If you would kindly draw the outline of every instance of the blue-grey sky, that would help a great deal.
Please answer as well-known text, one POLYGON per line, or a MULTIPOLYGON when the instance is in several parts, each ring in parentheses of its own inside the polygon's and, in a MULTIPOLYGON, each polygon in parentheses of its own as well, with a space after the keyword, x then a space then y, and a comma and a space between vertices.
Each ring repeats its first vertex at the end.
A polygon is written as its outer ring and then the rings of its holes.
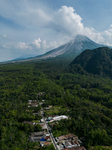
POLYGON ((60 45, 69 41, 78 34, 85 35, 94 41, 98 43, 112 46, 112 0, 55 0, 57 1, 51 0, 0 0, 0 51, 1 53, 0 58, 0 62, 13 59, 18 57, 25 56, 35 56, 46 52, 60 45))

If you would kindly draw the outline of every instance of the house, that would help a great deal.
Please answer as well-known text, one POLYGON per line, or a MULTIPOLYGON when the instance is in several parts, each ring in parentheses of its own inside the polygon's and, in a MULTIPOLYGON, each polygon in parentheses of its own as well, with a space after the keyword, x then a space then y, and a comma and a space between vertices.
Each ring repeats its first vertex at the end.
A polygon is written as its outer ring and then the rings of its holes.
POLYGON ((50 136, 49 132, 48 134, 47 132, 46 136, 50 136))
POLYGON ((84 147, 78 147, 69 149, 67 150, 86 150, 86 148, 84 147))
POLYGON ((46 144, 46 141, 40 141, 40 144, 43 148, 44 144, 45 142, 46 144))
POLYGON ((54 122, 54 120, 52 119, 48 122, 54 122))
POLYGON ((48 142, 44 143, 45 146, 49 146, 50 144, 50 142, 48 142))
POLYGON ((79 147, 81 145, 77 142, 79 141, 72 141, 70 142, 72 145, 72 147, 79 147))
POLYGON ((34 125, 40 125, 44 131, 45 130, 47 129, 47 125, 46 127, 45 123, 37 123, 34 125))
POLYGON ((49 109, 53 107, 52 105, 49 105, 49 109))
POLYGON ((41 122, 40 123, 36 123, 36 125, 39 124, 41 126, 45 125, 45 123, 41 122))
POLYGON ((44 132, 35 132, 31 133, 31 136, 34 137, 42 136, 47 132, 42 131, 44 132))
POLYGON ((48 121, 53 120, 53 118, 51 117, 49 117, 45 120, 48 121))
POLYGON ((82 141, 80 140, 77 141, 81 144, 82 144, 82 141))
POLYGON ((47 130, 47 128, 46 124, 45 124, 41 126, 43 130, 47 130))
POLYGON ((28 107, 37 107, 38 105, 37 101, 35 100, 28 100, 28 107))
POLYGON ((31 104, 32 100, 28 100, 29 104, 31 104))
POLYGON ((38 115, 38 113, 31 113, 34 115, 38 115))
MULTIPOLYGON (((78 137, 76 136, 74 136, 73 139, 74 141, 78 141, 78 137)), ((80 142, 81 142, 81 141, 80 140, 80 142)))
POLYGON ((72 133, 69 134, 60 136, 57 138, 58 141, 70 139, 75 140, 73 139, 78 140, 78 137, 72 133))
POLYGON ((45 134, 47 133, 43 132, 34 132, 30 134, 32 135, 29 136, 29 140, 33 142, 38 141, 46 141, 45 137, 46 139, 46 135, 45 134))
POLYGON ((65 142, 64 144, 65 148, 72 148, 72 144, 70 142, 66 141, 65 142))
POLYGON ((50 126, 52 127, 57 123, 51 123, 50 126))
POLYGON ((63 144, 59 144, 59 147, 57 144, 58 149, 60 150, 64 149, 64 145, 63 144))
POLYGON ((50 139, 51 141, 50 136, 46 136, 45 140, 46 138, 46 141, 50 141, 50 139))
POLYGON ((45 100, 42 100, 42 102, 45 102, 45 100))
MULTIPOLYGON (((72 150, 70 149, 75 148, 80 147, 80 145, 78 141, 78 137, 72 133, 69 134, 60 136, 56 138, 56 141, 61 144, 64 145, 64 148, 68 149, 72 150)), ((81 142, 81 141, 80 140, 80 142, 81 142)), ((74 150, 75 150, 76 149, 74 149, 74 150)))
POLYGON ((21 123, 27 123, 28 124, 35 125, 35 122, 28 121, 24 121, 21 123))
POLYGON ((46 140, 42 137, 44 136, 38 136, 36 137, 31 137, 29 138, 31 142, 35 142, 44 141, 46 140))
POLYGON ((31 103, 28 103, 28 107, 31 107, 31 103))
POLYGON ((29 112, 29 110, 26 110, 26 112, 29 112))
POLYGON ((78 140, 78 137, 72 133, 65 135, 67 139, 72 139, 75 140, 73 139, 78 140))
MULTIPOLYGON (((46 121, 52 122, 55 121, 60 121, 62 119, 68 119, 68 117, 64 115, 60 115, 62 116, 49 117, 48 117, 46 121)), ((49 110, 49 107, 48 108, 49 110)))
POLYGON ((61 141, 65 139, 65 135, 61 136, 60 136, 56 139, 59 141, 61 141))
POLYGON ((48 110, 49 110, 49 107, 46 107, 43 109, 48 110))
POLYGON ((43 103, 44 102, 40 102, 39 105, 42 105, 43 103))
POLYGON ((53 117, 53 120, 56 121, 60 121, 62 119, 68 119, 68 117, 64 115, 59 116, 53 117))
POLYGON ((40 140, 41 141, 46 141, 46 139, 42 137, 40 140))
POLYGON ((65 148, 69 148, 78 147, 81 145, 76 141, 65 141, 64 146, 65 148))
POLYGON ((80 146, 80 145, 78 141, 74 141, 75 145, 76 143, 79 148, 80 146))
POLYGON ((44 119, 41 119, 40 122, 44 122, 44 119))
POLYGON ((37 102, 33 102, 29 105, 31 105, 31 107, 38 107, 38 103, 37 102))

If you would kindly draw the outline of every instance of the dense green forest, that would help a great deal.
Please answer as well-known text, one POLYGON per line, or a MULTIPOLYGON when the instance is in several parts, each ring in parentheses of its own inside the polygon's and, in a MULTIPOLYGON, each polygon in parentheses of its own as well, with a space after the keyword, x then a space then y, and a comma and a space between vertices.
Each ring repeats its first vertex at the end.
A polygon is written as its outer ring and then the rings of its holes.
POLYGON ((87 74, 87 72, 89 73, 98 75, 103 76, 111 77, 112 75, 112 49, 111 49, 107 47, 100 47, 93 50, 90 50, 88 49, 84 51, 73 60, 68 68, 71 73, 72 71, 72 73, 77 70, 78 71, 82 72, 83 74, 87 74), (79 68, 80 65, 80 70, 79 68))
MULTIPOLYGON (((0 121, 0 144, 1 150, 20 150, 18 149, 29 150, 38 149, 38 143, 33 143, 28 141, 28 137, 31 132, 40 130, 40 128, 36 128, 32 125, 28 125, 21 123, 25 120, 31 121, 40 118, 40 116, 34 117, 31 112, 25 111, 28 109, 27 105, 29 98, 34 100, 38 98, 37 95, 40 92, 45 92, 44 96, 39 99, 46 99, 44 106, 52 105, 55 106, 60 106, 67 109, 63 113, 71 118, 68 120, 61 120, 58 124, 54 125, 52 129, 54 136, 60 135, 72 132, 80 138, 82 137, 83 145, 89 150, 91 146, 112 146, 112 83, 112 79, 108 77, 103 77, 95 75, 84 74, 76 71, 72 73, 66 72, 66 69, 70 62, 70 60, 58 60, 49 59, 51 60, 36 61, 20 63, 16 63, 4 64, 0 65, 0 121)), ((52 144, 50 147, 40 149, 52 149, 52 144)))

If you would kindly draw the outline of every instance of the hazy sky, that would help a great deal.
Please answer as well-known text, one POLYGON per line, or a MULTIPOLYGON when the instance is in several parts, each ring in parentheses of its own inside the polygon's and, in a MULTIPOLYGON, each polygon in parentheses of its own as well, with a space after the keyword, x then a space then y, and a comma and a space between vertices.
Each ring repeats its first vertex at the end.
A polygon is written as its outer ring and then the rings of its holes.
POLYGON ((79 34, 85 35, 94 41, 103 44, 112 46, 112 0, 55 0, 0 0, 0 53, 1 53, 0 57, 0 61, 10 60, 18 57, 23 56, 37 55, 42 54, 68 41, 72 38, 79 34))

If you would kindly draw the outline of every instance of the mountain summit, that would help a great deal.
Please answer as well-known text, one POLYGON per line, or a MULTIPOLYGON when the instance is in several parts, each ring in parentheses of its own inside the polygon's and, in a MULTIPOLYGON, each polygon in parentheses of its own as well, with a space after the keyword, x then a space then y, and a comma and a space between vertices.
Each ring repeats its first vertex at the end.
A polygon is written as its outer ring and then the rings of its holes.
POLYGON ((91 40, 87 37, 83 35, 77 35, 74 40, 76 41, 74 42, 79 42, 86 41, 90 42, 91 40))

